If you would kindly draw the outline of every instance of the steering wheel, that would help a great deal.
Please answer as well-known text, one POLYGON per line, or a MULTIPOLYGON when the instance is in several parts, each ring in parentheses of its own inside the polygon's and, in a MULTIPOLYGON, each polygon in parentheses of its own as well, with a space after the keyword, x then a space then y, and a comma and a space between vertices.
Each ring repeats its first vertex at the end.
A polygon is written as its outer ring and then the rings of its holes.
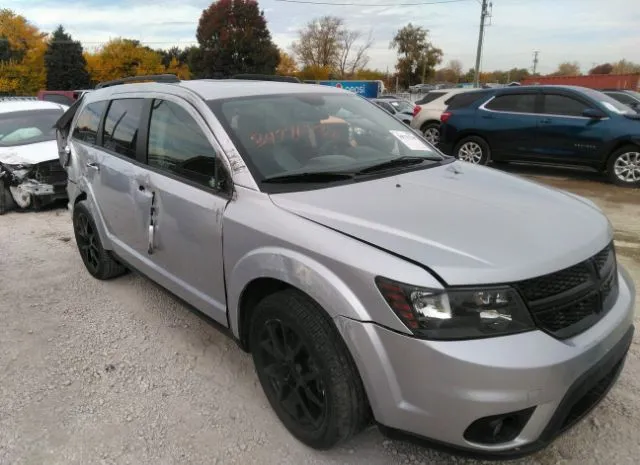
POLYGON ((322 144, 318 149, 318 155, 321 156, 334 154, 338 154, 344 150, 339 149, 341 144, 335 140, 329 140, 322 144))

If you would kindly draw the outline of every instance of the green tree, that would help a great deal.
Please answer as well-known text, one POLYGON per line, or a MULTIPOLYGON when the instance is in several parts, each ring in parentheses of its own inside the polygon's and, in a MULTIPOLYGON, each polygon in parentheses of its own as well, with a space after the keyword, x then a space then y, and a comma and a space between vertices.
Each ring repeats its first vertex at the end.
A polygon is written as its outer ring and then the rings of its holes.
POLYGON ((272 40, 263 11, 259 10, 257 0, 218 0, 210 5, 203 13, 200 19, 196 36, 201 48, 201 56, 202 74, 206 77, 225 77, 240 73, 275 74, 279 59, 279 52, 272 40))
POLYGON ((576 76, 581 74, 579 63, 575 62, 564 62, 559 64, 558 68, 556 72, 552 73, 552 75, 561 76, 576 76))
POLYGON ((187 64, 188 54, 188 49, 182 49, 176 46, 175 46, 167 50, 159 49, 155 51, 162 56, 162 64, 168 68, 171 64, 174 59, 181 64, 187 64))
POLYGON ((402 86, 407 87, 418 82, 423 82, 435 73, 435 67, 441 63, 443 54, 442 50, 433 46, 428 37, 429 31, 419 26, 414 26, 410 23, 397 32, 390 44, 390 48, 395 49, 399 55, 396 67, 399 77, 402 86))
POLYGON ((46 88, 52 90, 63 90, 86 89, 90 84, 90 78, 87 68, 87 64, 83 54, 83 49, 80 42, 73 41, 71 36, 66 33, 61 24, 52 35, 45 53, 46 83, 46 88))

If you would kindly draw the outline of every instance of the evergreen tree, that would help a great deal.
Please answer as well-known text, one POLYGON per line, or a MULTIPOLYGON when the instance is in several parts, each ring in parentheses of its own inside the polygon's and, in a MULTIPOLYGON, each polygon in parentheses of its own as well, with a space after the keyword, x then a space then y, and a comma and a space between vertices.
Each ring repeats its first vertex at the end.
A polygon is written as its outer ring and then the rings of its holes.
POLYGON ((49 90, 70 90, 85 89, 90 86, 90 79, 87 68, 82 46, 79 41, 73 41, 71 36, 66 33, 61 24, 52 36, 45 54, 46 80, 46 88, 49 90))

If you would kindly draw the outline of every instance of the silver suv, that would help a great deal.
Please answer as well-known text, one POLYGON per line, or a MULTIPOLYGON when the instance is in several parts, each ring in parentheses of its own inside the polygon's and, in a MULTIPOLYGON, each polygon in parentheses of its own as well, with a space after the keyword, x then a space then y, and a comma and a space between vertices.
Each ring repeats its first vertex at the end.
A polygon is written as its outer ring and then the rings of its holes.
POLYGON ((328 449, 375 422, 388 435, 420 438, 429 444, 463 452, 501 457, 523 455, 541 448, 587 413, 608 391, 621 371, 633 335, 634 285, 616 260, 611 223, 592 202, 488 168, 466 164, 441 154, 410 128, 358 95, 325 86, 272 82, 196 80, 170 83, 112 83, 85 96, 57 122, 61 163, 67 168, 69 203, 79 252, 89 273, 100 280, 112 278, 135 268, 224 326, 244 349, 251 352, 264 393, 281 421, 295 437, 313 448, 328 449))

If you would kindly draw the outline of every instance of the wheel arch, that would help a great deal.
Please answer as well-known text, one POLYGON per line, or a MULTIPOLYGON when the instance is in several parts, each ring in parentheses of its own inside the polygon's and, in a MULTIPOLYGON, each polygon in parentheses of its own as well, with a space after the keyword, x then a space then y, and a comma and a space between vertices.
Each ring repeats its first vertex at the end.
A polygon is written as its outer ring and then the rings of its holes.
POLYGON ((640 151, 640 138, 635 138, 631 137, 616 141, 613 146, 609 149, 607 154, 602 163, 601 168, 602 172, 606 170, 609 162, 616 152, 617 152, 624 147, 629 145, 636 146, 640 151))
POLYGON ((437 124, 439 127, 442 121, 431 118, 428 118, 423 122, 421 123, 420 128, 421 132, 422 130, 423 132, 427 125, 433 124, 437 124))
POLYGON ((230 329, 244 350, 250 350, 247 343, 247 334, 250 324, 253 310, 258 303, 267 296, 285 289, 294 289, 311 299, 323 309, 327 317, 332 320, 338 316, 342 316, 359 320, 367 320, 369 316, 364 306, 349 287, 332 271, 318 262, 300 253, 285 249, 272 247, 256 250, 244 256, 231 270, 227 279, 228 308, 230 329))
POLYGON ((476 131, 472 130, 466 130, 457 134, 453 144, 454 148, 460 143, 463 139, 471 137, 476 137, 482 139, 488 146, 491 151, 491 145, 488 138, 480 133, 476 131))

